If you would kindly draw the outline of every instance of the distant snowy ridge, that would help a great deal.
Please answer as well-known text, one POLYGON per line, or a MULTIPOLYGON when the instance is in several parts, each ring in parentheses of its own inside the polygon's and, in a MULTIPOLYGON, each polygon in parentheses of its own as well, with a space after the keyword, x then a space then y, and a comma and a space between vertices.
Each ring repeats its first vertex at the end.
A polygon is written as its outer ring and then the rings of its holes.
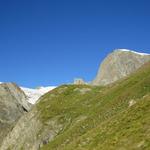
POLYGON ((20 87, 24 92, 27 96, 28 98, 28 102, 32 103, 30 104, 35 104, 38 99, 43 95, 49 91, 54 90, 52 89, 56 88, 56 86, 50 86, 46 87, 42 87, 35 89, 28 88, 24 87, 20 87))
POLYGON ((150 55, 150 54, 146 53, 142 53, 134 51, 135 50, 122 49, 116 49, 116 51, 119 51, 130 52, 140 55, 145 56, 146 55, 150 55))
MULTIPOLYGON (((28 102, 32 104, 35 104, 38 99, 43 95, 48 92, 54 89, 55 88, 57 87, 55 86, 48 86, 46 87, 41 87, 33 89, 24 87, 20 87, 24 92, 27 97, 28 102)), ((4 83, 5 82, 0 82, 0 84, 4 83)))

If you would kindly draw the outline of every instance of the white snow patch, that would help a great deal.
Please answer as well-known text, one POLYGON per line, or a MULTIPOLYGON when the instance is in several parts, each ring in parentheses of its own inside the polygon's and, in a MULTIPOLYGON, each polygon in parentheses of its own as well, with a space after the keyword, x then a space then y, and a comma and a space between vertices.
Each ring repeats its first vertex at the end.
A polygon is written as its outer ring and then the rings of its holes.
POLYGON ((56 86, 50 86, 46 87, 42 87, 35 89, 28 88, 22 87, 20 87, 24 92, 27 96, 28 98, 28 102, 33 103, 31 104, 35 104, 38 99, 43 95, 49 91, 54 90, 52 89, 56 88, 56 86))
POLYGON ((118 51, 130 52, 140 55, 145 56, 146 55, 150 55, 150 54, 146 53, 142 53, 131 50, 125 49, 118 49, 118 51))

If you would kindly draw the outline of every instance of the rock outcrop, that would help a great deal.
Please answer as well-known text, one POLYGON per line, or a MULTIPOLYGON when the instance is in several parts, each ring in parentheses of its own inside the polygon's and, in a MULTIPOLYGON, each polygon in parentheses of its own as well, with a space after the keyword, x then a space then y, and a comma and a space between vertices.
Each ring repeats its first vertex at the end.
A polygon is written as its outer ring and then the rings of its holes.
POLYGON ((15 124, 22 115, 26 112, 28 112, 31 107, 31 104, 27 102, 27 98, 23 91, 14 83, 3 83, 1 84, 0 85, 0 145, 3 140, 3 139, 12 128, 13 128, 15 124))
MULTIPOLYGON (((59 120, 61 116, 55 116, 57 117, 47 119, 45 114, 44 111, 49 107, 48 102, 45 106, 45 101, 49 100, 53 100, 56 96, 56 95, 48 93, 40 99, 39 100, 40 102, 33 106, 32 110, 27 113, 21 117, 15 126, 12 130, 7 136, 0 147, 0 150, 6 150, 10 148, 12 149, 10 150, 17 150, 24 149, 24 150, 28 149, 37 150, 41 147, 46 144, 50 141, 62 130, 64 126, 63 124, 59 122, 59 120), (47 97, 49 94, 49 99, 47 99, 47 97), (44 116, 41 115, 44 114, 44 116)), ((65 90, 67 89, 65 88, 59 88, 59 90, 56 90, 58 95, 65 90)))
POLYGON ((81 78, 77 78, 75 79, 74 80, 74 84, 77 85, 81 85, 88 84, 81 78))
POLYGON ((140 53, 134 51, 123 49, 119 49, 115 50, 106 57, 100 66, 100 67, 97 74, 96 78, 92 82, 93 85, 106 85, 114 82, 132 73, 139 68, 145 63, 149 61, 150 61, 150 54, 140 53))

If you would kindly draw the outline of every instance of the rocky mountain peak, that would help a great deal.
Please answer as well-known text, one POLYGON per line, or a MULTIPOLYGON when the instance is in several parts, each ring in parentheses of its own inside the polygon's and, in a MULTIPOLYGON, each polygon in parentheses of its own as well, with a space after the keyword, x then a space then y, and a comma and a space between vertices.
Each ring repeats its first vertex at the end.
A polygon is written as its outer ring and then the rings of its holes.
POLYGON ((117 49, 115 50, 107 56, 101 64, 98 71, 96 78, 93 80, 92 84, 95 85, 106 85, 114 82, 130 74, 136 70, 140 67, 145 63, 149 61, 150 61, 150 54, 136 52, 136 51, 125 49, 117 49))

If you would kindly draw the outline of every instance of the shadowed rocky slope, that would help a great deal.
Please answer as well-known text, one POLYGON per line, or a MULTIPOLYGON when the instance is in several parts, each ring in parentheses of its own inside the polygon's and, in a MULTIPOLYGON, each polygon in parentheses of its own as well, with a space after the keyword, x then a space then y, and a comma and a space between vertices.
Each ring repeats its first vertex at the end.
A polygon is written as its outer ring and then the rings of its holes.
POLYGON ((137 52, 124 49, 118 49, 109 54, 104 60, 100 66, 96 77, 92 83, 94 85, 106 85, 114 82, 132 73, 140 67, 145 63, 149 61, 150 61, 150 55, 141 53, 137 53, 137 52))
POLYGON ((16 84, 12 83, 2 83, 4 84, 0 84, 0 143, 1 143, 3 139, 7 134, 14 126, 17 120, 26 112, 28 112, 31 106, 32 105, 28 103, 26 99, 26 97, 24 93, 16 84))

